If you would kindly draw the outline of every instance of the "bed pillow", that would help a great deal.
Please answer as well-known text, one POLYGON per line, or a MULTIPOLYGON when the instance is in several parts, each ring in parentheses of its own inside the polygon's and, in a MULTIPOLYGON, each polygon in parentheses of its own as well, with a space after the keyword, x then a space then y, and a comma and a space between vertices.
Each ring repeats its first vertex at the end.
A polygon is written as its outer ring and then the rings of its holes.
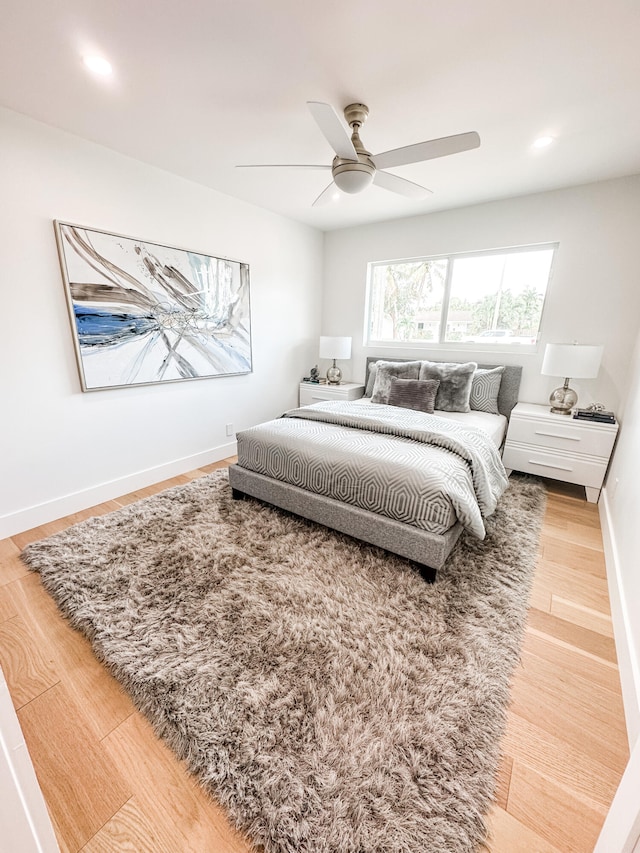
POLYGON ((470 397, 470 406, 471 410, 486 412, 494 414, 500 414, 498 406, 498 396, 503 374, 505 369, 503 365, 492 369, 478 368, 475 372, 473 378, 470 397))
POLYGON ((391 380, 391 386, 388 403, 390 405, 416 410, 432 414, 434 410, 436 396, 439 384, 438 380, 404 379, 393 376, 391 380))
POLYGON ((473 377, 477 367, 477 363, 471 362, 462 364, 458 363, 438 363, 423 361, 420 370, 419 378, 423 380, 432 379, 437 379, 440 383, 437 393, 435 404, 437 410, 453 412, 470 412, 470 403, 469 405, 473 377))
POLYGON ((371 399, 371 403, 388 403, 392 377, 408 379, 419 379, 421 361, 403 362, 395 362, 377 361, 377 366, 371 399))
POLYGON ((381 359, 376 362, 370 362, 368 368, 368 374, 365 391, 363 396, 368 398, 372 397, 377 373, 378 366, 383 364, 387 365, 391 364, 396 365, 401 365, 409 363, 407 362, 389 362, 381 359))
POLYGON ((371 362, 368 367, 369 372, 367 378, 365 391, 363 396, 370 398, 372 395, 376 377, 377 372, 378 362, 371 362))

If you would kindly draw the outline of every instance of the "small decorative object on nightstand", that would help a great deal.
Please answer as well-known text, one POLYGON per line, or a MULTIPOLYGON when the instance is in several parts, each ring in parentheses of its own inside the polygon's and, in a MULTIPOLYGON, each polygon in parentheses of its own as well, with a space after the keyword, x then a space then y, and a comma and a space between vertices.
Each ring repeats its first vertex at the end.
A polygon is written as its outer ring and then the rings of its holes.
POLYGON ((320 382, 319 375, 319 371, 317 365, 310 369, 309 375, 308 377, 304 377, 303 382, 309 382, 317 384, 320 382))
POLYGON ((338 400, 346 401, 359 399, 364 395, 365 385, 360 383, 342 383, 339 385, 319 384, 302 382, 299 387, 299 406, 304 406, 323 401, 338 400))
POLYGON ((585 486, 587 501, 595 503, 598 499, 618 430, 618 424, 573 418, 569 420, 549 412, 548 406, 518 403, 512 411, 503 454, 503 463, 506 468, 585 486))
POLYGON ((333 359, 333 365, 327 371, 327 383, 333 385, 337 385, 341 383, 342 374, 340 369, 336 365, 336 359, 340 359, 347 360, 351 358, 351 349, 352 337, 334 337, 320 336, 319 357, 333 359))
POLYGON ((602 345, 594 346, 588 346, 573 344, 547 344, 541 371, 542 375, 566 377, 563 386, 555 389, 550 396, 551 413, 569 415, 577 403, 578 399, 576 392, 569 387, 569 378, 594 378, 598 375, 603 349, 602 345))

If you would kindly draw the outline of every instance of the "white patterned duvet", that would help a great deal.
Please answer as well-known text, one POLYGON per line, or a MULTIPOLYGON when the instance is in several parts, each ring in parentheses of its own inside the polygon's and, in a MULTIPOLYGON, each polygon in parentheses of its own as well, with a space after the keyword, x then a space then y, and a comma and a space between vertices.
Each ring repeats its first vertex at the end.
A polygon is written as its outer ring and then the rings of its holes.
POLYGON ((238 462, 244 468, 436 534, 442 534, 458 521, 481 539, 485 534, 483 517, 491 514, 508 481, 495 443, 484 430, 432 415, 385 405, 373 405, 368 401, 320 403, 288 412, 281 418, 238 433, 238 462))

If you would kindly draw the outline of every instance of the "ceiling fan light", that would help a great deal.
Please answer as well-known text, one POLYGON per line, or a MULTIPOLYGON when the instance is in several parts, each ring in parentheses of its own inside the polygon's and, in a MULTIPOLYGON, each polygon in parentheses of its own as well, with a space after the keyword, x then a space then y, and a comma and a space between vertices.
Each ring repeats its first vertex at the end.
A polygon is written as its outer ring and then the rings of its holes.
POLYGON ((358 193, 370 186, 373 180, 375 168, 364 163, 350 163, 335 167, 333 170, 333 176, 335 184, 345 193, 354 194, 358 193))

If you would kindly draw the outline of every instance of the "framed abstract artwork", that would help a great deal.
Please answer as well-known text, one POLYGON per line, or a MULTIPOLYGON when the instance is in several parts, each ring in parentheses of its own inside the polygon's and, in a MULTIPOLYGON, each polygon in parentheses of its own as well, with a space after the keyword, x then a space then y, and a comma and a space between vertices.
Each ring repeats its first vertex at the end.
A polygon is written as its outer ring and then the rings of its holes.
POLYGON ((82 389, 86 391, 242 374, 252 372, 249 276, 249 266, 241 262, 144 241, 55 220, 54 225, 70 316, 82 389))

